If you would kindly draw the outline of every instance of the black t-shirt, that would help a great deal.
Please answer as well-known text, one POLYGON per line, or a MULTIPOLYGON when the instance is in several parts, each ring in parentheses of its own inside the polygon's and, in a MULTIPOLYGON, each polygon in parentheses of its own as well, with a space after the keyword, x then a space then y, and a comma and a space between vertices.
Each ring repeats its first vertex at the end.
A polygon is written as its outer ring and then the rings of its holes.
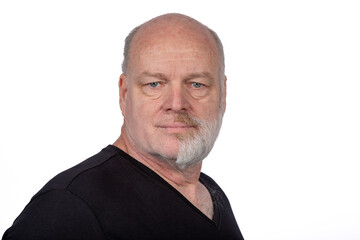
POLYGON ((99 153, 70 169, 61 173, 48 182, 31 200, 11 227, 5 233, 2 239, 53 240, 61 240, 84 239, 88 240, 117 239, 220 239, 243 239, 231 209, 228 199, 218 185, 209 177, 201 173, 200 180, 211 194, 214 205, 214 216, 211 220, 193 205, 179 192, 154 172, 116 147, 109 145, 99 153))

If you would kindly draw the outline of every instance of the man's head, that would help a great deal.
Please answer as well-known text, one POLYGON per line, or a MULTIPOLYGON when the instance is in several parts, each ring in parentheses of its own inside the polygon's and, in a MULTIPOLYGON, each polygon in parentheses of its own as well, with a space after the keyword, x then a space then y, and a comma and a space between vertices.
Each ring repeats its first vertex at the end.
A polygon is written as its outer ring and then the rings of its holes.
POLYGON ((220 128, 225 107, 226 87, 226 78, 224 74, 224 56, 221 43, 216 34, 205 26, 190 17, 178 14, 166 14, 153 19, 134 29, 127 38, 124 52, 123 73, 120 78, 119 84, 120 90, 120 105, 124 118, 125 131, 131 145, 140 154, 144 156, 151 156, 164 161, 181 170, 198 163, 205 158, 212 148, 220 128))

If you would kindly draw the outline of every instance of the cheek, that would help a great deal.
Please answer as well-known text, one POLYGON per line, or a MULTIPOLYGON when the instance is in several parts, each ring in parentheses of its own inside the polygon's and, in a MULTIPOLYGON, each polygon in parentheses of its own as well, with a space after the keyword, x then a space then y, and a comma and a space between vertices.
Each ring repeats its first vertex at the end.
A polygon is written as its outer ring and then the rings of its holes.
POLYGON ((197 110, 196 112, 201 116, 197 116, 204 119, 205 120, 212 120, 217 117, 222 110, 221 109, 221 99, 220 94, 213 94, 212 96, 204 101, 200 101, 193 105, 196 109, 197 110))
POLYGON ((145 101, 141 96, 137 95, 129 95, 126 106, 125 117, 127 119, 127 123, 128 125, 133 127, 135 132, 141 128, 143 132, 145 128, 149 128, 149 126, 153 122, 155 109, 153 104, 151 104, 151 101, 145 101))

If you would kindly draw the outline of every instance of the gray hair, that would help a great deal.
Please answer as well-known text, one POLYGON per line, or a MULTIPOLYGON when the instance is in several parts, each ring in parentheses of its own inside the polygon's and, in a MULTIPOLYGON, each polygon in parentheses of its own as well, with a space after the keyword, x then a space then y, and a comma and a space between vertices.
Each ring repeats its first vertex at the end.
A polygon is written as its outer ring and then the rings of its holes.
POLYGON ((130 46, 134 37, 137 32, 141 27, 143 25, 138 25, 140 26, 135 27, 128 35, 125 39, 124 51, 123 54, 124 58, 122 64, 122 71, 125 75, 126 74, 128 66, 129 60, 129 54, 130 46))
MULTIPOLYGON (((137 32, 143 25, 144 24, 142 24, 133 29, 128 35, 125 39, 125 42, 123 55, 124 57, 122 65, 122 71, 125 75, 127 72, 129 61, 129 52, 132 41, 137 32)), ((200 23, 199 23, 207 29, 213 37, 216 43, 219 53, 220 57, 221 69, 222 75, 224 75, 225 67, 225 60, 223 46, 221 41, 216 32, 204 25, 200 23)), ((199 21, 194 20, 197 22, 199 21)))

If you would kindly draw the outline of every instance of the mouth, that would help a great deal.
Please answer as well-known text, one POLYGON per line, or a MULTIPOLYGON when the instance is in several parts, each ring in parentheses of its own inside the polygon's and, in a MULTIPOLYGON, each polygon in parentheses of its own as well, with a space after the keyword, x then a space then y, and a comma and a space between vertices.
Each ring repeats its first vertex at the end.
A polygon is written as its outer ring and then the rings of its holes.
POLYGON ((196 129, 196 126, 188 125, 181 123, 170 123, 172 124, 167 124, 159 126, 158 126, 160 129, 165 131, 170 134, 176 134, 183 133, 196 129))

